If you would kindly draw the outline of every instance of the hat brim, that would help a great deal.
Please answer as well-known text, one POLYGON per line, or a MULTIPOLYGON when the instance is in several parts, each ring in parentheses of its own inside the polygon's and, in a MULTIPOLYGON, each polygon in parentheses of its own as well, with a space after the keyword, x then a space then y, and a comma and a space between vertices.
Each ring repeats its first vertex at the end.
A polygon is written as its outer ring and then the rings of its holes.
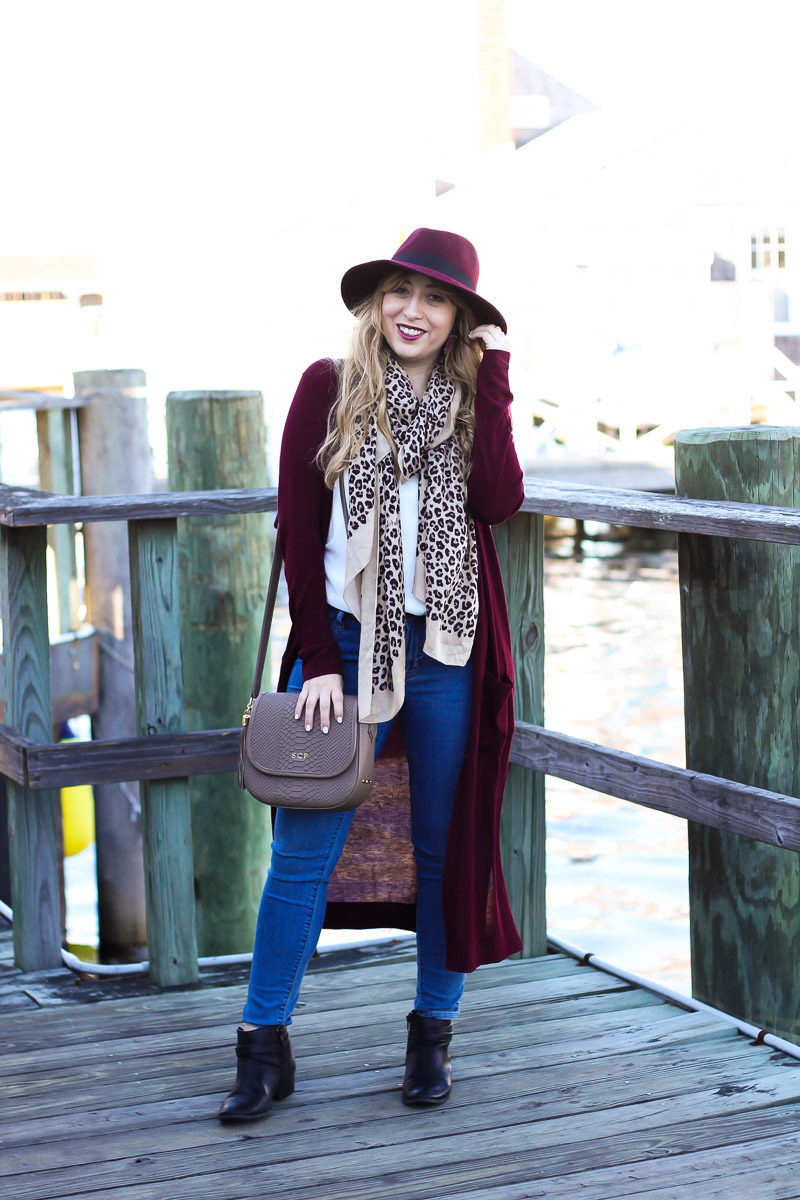
POLYGON ((507 334, 507 324, 500 311, 470 288, 461 286, 450 277, 433 269, 395 259, 391 260, 377 260, 356 265, 345 272, 341 282, 341 294, 346 305, 352 312, 372 294, 383 279, 394 272, 404 270, 425 275, 446 284, 448 288, 459 294, 474 314, 477 324, 496 324, 507 334))

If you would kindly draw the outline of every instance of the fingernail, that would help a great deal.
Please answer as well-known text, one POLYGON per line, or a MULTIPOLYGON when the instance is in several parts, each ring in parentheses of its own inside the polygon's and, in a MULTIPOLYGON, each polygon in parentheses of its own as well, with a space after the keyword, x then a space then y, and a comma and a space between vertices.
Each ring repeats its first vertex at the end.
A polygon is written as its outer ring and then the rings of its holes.
POLYGON ((311 727, 312 728, 310 724, 306 724, 305 727, 306 731, 311 731, 311 727))
POLYGON ((336 721, 341 724, 343 719, 341 716, 337 716, 336 721))
POLYGON ((322 729, 323 734, 327 734, 328 732, 328 726, 323 726, 322 729))

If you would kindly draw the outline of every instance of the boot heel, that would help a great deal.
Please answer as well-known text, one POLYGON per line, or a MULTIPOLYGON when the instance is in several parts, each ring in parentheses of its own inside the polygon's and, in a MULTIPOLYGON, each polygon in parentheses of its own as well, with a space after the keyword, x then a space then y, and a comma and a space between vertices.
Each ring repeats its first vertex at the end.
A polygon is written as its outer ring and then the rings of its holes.
POLYGON ((292 1095, 295 1089, 295 1074, 293 1070, 291 1073, 281 1080, 277 1089, 273 1094, 273 1098, 276 1102, 282 1100, 292 1095))

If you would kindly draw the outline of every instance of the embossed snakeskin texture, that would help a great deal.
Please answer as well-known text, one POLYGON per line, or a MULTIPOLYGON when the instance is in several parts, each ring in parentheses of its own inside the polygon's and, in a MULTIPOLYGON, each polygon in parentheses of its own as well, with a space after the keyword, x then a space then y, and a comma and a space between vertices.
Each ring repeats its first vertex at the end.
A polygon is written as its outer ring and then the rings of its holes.
POLYGON ((371 787, 374 767, 374 726, 360 726, 357 719, 357 699, 346 695, 342 725, 332 722, 329 734, 322 734, 317 714, 313 730, 307 732, 302 721, 293 719, 297 696, 289 693, 263 693, 256 699, 245 735, 243 780, 245 788, 257 799, 274 806, 343 810, 355 807, 365 799, 371 787))

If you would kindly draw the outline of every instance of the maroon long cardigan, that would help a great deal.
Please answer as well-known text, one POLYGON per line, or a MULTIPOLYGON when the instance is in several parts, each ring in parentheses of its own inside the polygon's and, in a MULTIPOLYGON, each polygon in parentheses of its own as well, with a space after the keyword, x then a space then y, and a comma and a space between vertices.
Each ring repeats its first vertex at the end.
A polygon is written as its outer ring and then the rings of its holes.
MULTIPOLYGON (((523 503, 523 477, 512 440, 507 352, 488 350, 479 369, 475 408, 476 426, 467 501, 475 522, 477 540, 479 613, 473 649, 473 695, 468 746, 457 789, 448 837, 443 883, 448 969, 469 972, 482 963, 497 961, 522 948, 509 905, 501 864, 499 826, 513 725, 513 667, 505 592, 490 526, 508 520, 523 503)), ((292 626, 278 684, 283 691, 298 653, 302 656, 304 679, 342 671, 340 654, 328 621, 324 561, 333 498, 314 459, 326 433, 328 413, 337 393, 336 367, 331 360, 319 360, 303 374, 285 424, 281 449, 278 504, 278 534, 284 558, 292 626)), ((356 812, 344 853, 330 882, 326 926, 350 928, 392 926, 414 929, 415 879, 411 852, 407 773, 398 721, 376 767, 374 789, 368 801, 356 812)))

